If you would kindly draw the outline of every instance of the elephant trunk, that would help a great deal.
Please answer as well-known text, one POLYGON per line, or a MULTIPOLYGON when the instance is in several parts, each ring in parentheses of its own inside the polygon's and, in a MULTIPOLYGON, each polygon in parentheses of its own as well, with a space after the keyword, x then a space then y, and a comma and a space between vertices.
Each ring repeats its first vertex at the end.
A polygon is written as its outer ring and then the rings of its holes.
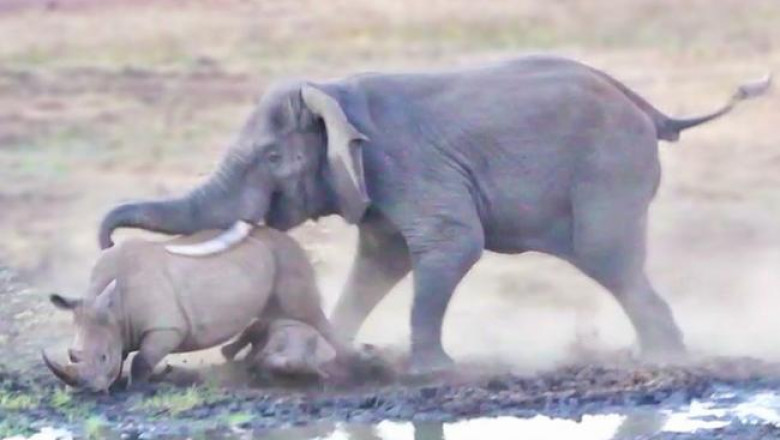
POLYGON ((115 207, 104 216, 99 229, 99 245, 103 249, 113 246, 112 234, 115 229, 125 227, 136 228, 168 234, 189 234, 206 229, 226 229, 243 217, 262 215, 266 212, 258 213, 261 209, 249 207, 248 203, 244 203, 239 180, 241 164, 229 157, 209 179, 184 197, 158 200, 126 203, 115 207))

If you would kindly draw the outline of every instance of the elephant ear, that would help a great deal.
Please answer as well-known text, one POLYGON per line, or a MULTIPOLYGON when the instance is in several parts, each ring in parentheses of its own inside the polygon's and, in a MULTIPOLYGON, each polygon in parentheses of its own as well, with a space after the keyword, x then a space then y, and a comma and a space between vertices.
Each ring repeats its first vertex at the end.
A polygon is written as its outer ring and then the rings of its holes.
POLYGON ((303 103, 311 112, 322 119, 326 129, 329 178, 337 196, 341 214, 347 222, 354 224, 360 221, 370 203, 366 188, 362 157, 362 144, 369 139, 350 123, 339 102, 335 99, 321 90, 309 85, 304 85, 301 90, 303 103))

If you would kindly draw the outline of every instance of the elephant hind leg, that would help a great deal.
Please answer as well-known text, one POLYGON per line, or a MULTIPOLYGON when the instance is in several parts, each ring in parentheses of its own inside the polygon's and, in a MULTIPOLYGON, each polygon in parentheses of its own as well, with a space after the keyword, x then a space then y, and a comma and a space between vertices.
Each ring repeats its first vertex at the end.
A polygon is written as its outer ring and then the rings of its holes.
POLYGON ((609 201, 601 205, 595 204, 592 198, 575 212, 572 263, 589 276, 610 291, 629 318, 636 332, 643 357, 656 360, 678 357, 685 352, 682 335, 676 323, 670 308, 661 296, 654 290, 644 270, 645 256, 646 210, 644 206, 633 209, 631 204, 619 204, 620 197, 610 197, 609 201))

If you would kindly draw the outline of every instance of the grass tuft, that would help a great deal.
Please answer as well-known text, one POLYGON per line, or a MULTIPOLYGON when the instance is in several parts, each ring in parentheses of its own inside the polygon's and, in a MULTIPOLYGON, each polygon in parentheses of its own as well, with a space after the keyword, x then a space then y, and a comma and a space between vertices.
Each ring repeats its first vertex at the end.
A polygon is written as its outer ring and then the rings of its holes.
POLYGON ((184 390, 176 389, 161 390, 154 396, 145 400, 139 404, 139 409, 156 412, 166 413, 172 415, 177 415, 203 405, 219 399, 218 395, 211 387, 194 386, 184 390))
POLYGON ((51 395, 49 400, 52 407, 59 409, 65 409, 70 408, 73 404, 73 397, 71 393, 68 389, 58 387, 51 395))
POLYGON ((228 426, 233 427, 240 426, 247 423, 251 421, 253 417, 250 413, 238 412, 240 413, 227 414, 225 417, 225 422, 228 426))
POLYGON ((0 391, 0 409, 11 411, 19 411, 33 408, 39 404, 40 398, 34 395, 5 391, 0 391))
POLYGON ((85 420, 83 428, 84 435, 86 439, 90 440, 97 439, 102 439, 106 437, 106 431, 109 426, 108 422, 100 416, 92 416, 85 420))

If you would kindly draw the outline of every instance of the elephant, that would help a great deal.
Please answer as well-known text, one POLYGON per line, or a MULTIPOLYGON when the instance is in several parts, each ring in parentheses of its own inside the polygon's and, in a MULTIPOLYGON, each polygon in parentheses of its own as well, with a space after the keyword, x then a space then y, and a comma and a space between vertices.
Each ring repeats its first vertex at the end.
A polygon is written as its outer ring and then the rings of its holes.
POLYGON ((400 279, 412 271, 414 295, 411 313, 411 370, 424 373, 454 364, 441 343, 442 321, 455 288, 485 250, 513 255, 536 250, 568 261, 611 293, 631 320, 642 353, 652 358, 682 355, 686 348, 670 307, 654 289, 644 269, 648 207, 660 183, 658 140, 675 142, 682 131, 717 118, 731 111, 739 102, 762 94, 770 87, 770 77, 740 86, 726 105, 711 113, 689 118, 670 118, 612 76, 577 61, 551 55, 531 55, 487 65, 430 72, 364 74, 326 81, 290 80, 270 85, 213 174, 186 195, 116 205, 104 216, 98 239, 102 248, 112 246, 112 231, 124 226, 171 234, 186 234, 216 227, 230 232, 206 247, 216 252, 242 239, 235 230, 261 223, 286 231, 308 220, 335 214, 358 227, 357 252, 344 289, 333 314, 334 324, 345 337, 354 338, 368 314, 400 279))

